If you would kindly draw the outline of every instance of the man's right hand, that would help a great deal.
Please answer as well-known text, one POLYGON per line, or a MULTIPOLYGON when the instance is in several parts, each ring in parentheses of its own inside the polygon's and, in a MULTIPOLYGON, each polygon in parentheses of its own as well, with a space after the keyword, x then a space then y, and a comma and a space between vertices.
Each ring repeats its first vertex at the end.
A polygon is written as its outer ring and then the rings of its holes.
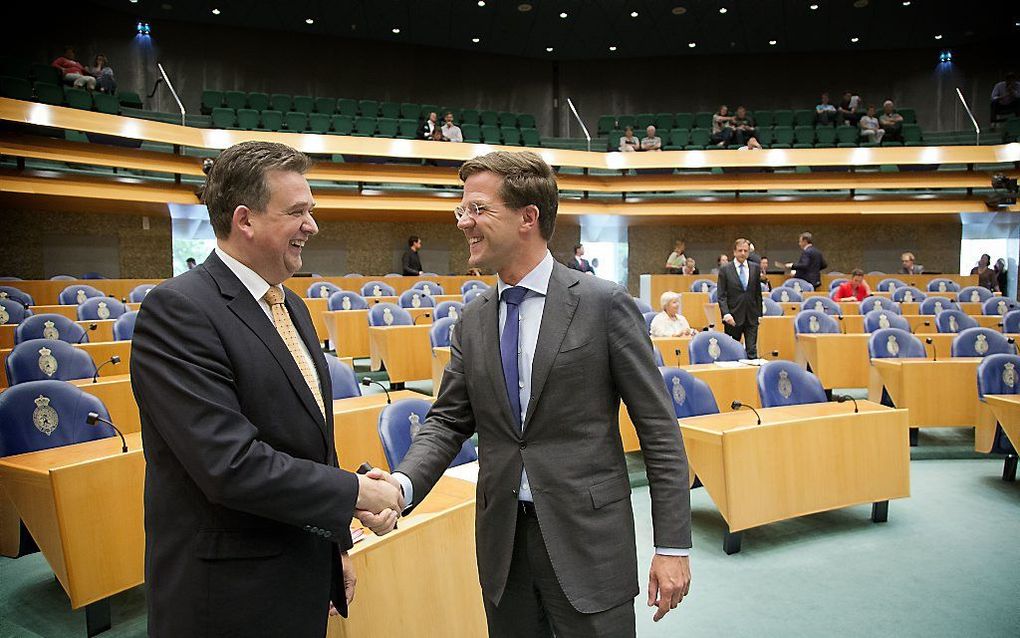
POLYGON ((723 317, 723 322, 731 326, 735 326, 735 321, 732 315, 728 313, 723 317))
POLYGON ((387 509, 397 512, 404 511, 404 500, 399 487, 395 485, 395 481, 388 480, 388 473, 376 470, 366 475, 358 474, 359 491, 355 509, 367 511, 377 515, 387 509))

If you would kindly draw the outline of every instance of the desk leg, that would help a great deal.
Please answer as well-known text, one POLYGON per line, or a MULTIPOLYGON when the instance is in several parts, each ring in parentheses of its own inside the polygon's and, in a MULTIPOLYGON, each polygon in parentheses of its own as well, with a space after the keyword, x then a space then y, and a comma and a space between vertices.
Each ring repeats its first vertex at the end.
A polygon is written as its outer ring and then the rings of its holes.
POLYGON ((404 382, 390 382, 390 391, 397 391, 404 390, 405 386, 404 382))
POLYGON ((888 516, 889 500, 883 500, 885 501, 873 502, 872 513, 871 519, 875 523, 880 523, 887 522, 888 516))
POLYGON ((742 532, 732 532, 726 531, 724 538, 724 550, 727 555, 731 555, 740 551, 742 538, 742 532))
POLYGON ((913 427, 909 429, 909 444, 912 448, 918 446, 918 442, 919 428, 913 427))
POLYGON ((1015 455, 1007 455, 1004 464, 1002 480, 1010 482, 1015 482, 1018 466, 1018 456, 1014 454, 1015 455))
POLYGON ((111 618, 111 610, 109 597, 87 605, 85 609, 86 613, 87 636, 90 638, 110 629, 112 625, 111 618))

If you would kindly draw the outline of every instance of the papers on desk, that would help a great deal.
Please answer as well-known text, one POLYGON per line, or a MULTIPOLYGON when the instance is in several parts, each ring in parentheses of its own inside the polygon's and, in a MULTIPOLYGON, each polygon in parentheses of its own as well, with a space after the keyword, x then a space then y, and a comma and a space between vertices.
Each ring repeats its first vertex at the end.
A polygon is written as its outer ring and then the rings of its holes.
POLYGON ((365 535, 365 530, 361 527, 357 527, 351 526, 350 531, 352 540, 355 544, 364 539, 365 535))
POLYGON ((447 469, 443 475, 471 482, 477 484, 478 480, 479 464, 475 461, 447 469))
POLYGON ((746 360, 742 360, 740 361, 715 361, 714 365, 721 368, 738 368, 743 367, 746 360))
POLYGON ((758 367, 765 364, 768 360, 760 358, 754 359, 740 359, 739 363, 758 367))

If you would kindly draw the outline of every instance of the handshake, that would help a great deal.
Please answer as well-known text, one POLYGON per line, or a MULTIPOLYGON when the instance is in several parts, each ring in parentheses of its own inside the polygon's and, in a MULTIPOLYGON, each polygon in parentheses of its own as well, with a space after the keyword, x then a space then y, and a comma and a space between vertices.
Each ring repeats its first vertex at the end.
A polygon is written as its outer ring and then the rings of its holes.
POLYGON ((384 535, 396 527, 397 520, 406 506, 402 488, 389 472, 374 468, 364 474, 357 474, 359 485, 358 498, 355 507, 355 515, 361 523, 377 535, 384 535))

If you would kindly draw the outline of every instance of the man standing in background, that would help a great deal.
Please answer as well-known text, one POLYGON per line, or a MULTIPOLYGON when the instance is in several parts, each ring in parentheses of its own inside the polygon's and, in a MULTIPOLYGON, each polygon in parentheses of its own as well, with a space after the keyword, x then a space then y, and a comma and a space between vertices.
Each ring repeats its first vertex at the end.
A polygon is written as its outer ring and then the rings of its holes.
POLYGON ((828 267, 823 255, 814 245, 812 233, 808 232, 802 232, 799 237, 799 244, 802 250, 798 262, 785 264, 791 270, 793 275, 810 283, 817 289, 821 284, 821 270, 828 267))
POLYGON ((734 243, 734 260, 721 268, 718 276, 717 297, 725 333, 738 341, 743 337, 746 352, 749 358, 757 358, 757 336, 759 320, 762 313, 761 276, 760 266, 749 261, 749 241, 740 237, 734 243))
POLYGON ((408 238, 408 248, 402 256, 402 275, 407 276, 419 276, 423 274, 422 266, 419 253, 422 243, 419 236, 413 235, 408 238))
POLYGON ((584 259, 584 248, 583 244, 576 244, 574 247, 574 257, 566 263, 569 268, 594 275, 595 271, 588 260, 584 259))

